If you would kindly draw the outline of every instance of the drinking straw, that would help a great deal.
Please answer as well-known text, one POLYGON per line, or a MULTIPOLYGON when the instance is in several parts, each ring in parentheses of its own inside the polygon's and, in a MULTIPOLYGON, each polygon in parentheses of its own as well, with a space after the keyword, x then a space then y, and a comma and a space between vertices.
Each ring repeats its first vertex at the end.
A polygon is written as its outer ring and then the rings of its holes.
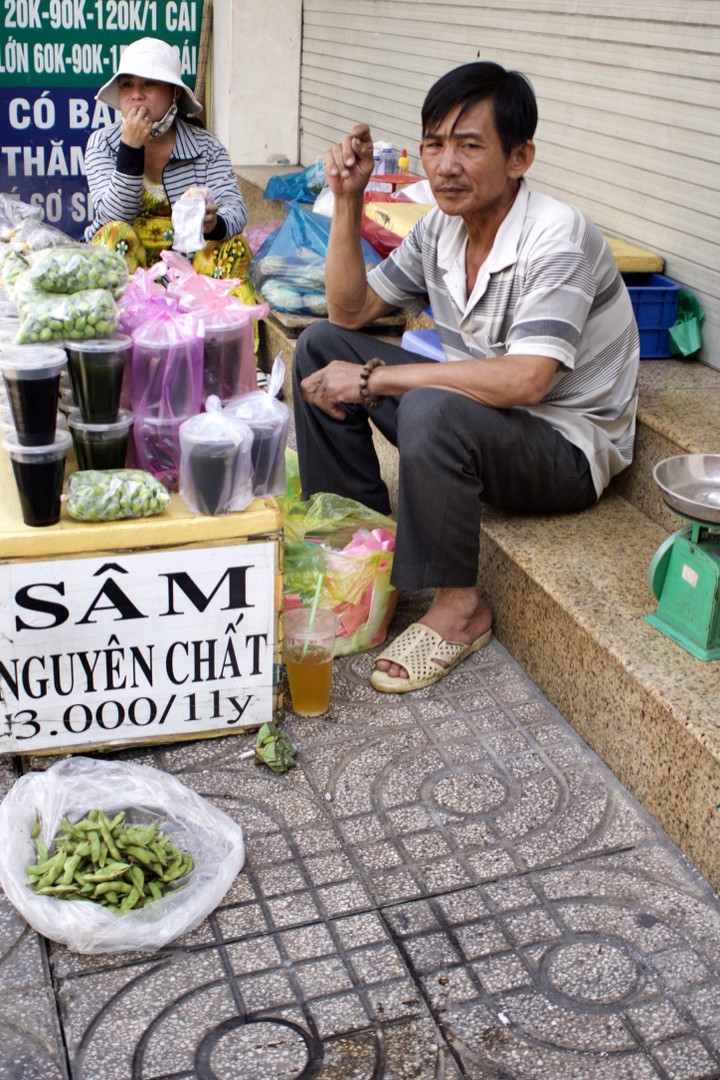
MULTIPOLYGON (((308 632, 312 629, 318 606, 324 575, 320 572, 316 586, 314 597, 311 605, 309 618, 307 628, 308 632)), ((309 637, 306 637, 302 651, 301 656, 304 657, 307 651, 309 644, 309 637)))

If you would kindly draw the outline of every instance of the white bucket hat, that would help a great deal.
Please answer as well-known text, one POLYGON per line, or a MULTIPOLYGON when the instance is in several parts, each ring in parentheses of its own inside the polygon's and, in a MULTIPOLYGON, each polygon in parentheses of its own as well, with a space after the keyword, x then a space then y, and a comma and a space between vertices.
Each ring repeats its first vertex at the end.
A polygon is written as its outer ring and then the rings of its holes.
POLYGON ((202 111, 203 107, 183 81, 181 75, 179 53, 174 47, 160 39, 145 37, 132 43, 122 52, 116 72, 112 79, 102 86, 96 95, 96 99, 105 103, 116 109, 120 107, 117 80, 120 75, 131 75, 166 83, 181 88, 182 92, 178 99, 178 110, 186 115, 194 115, 202 111))

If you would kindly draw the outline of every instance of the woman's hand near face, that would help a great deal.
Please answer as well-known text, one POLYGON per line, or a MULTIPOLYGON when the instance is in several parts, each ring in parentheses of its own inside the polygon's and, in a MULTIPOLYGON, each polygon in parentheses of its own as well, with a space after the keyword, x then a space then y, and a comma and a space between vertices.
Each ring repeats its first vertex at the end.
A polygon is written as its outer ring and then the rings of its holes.
POLYGON ((152 121, 146 107, 142 105, 134 105, 129 107, 123 118, 121 133, 121 139, 126 145, 137 148, 143 147, 149 142, 152 125, 152 121))

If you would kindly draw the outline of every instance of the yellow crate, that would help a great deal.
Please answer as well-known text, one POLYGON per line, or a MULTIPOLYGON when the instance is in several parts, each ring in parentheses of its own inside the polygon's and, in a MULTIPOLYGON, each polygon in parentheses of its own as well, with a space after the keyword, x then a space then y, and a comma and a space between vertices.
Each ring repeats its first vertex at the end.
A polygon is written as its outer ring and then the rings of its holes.
POLYGON ((664 269, 664 260, 662 256, 631 244, 628 242, 618 238, 607 236, 605 237, 614 257, 619 270, 623 273, 630 272, 643 272, 662 273, 664 269))

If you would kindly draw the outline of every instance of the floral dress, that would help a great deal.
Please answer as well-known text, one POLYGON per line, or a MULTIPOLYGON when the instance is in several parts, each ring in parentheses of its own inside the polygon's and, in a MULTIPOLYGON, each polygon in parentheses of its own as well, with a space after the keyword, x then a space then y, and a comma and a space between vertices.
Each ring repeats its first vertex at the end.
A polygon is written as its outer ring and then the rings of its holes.
MULTIPOLYGON (((132 225, 122 221, 111 222, 98 230, 92 238, 92 244, 100 244, 120 253, 125 257, 131 273, 139 267, 146 269, 159 261, 161 251, 172 248, 173 236, 171 206, 163 185, 149 180, 145 176, 140 212, 132 225)), ((253 253, 248 243, 239 233, 223 241, 209 241, 193 257, 192 264, 197 273, 223 279, 230 278, 239 279, 240 283, 230 291, 246 304, 257 304, 257 298, 247 270, 253 253)))

